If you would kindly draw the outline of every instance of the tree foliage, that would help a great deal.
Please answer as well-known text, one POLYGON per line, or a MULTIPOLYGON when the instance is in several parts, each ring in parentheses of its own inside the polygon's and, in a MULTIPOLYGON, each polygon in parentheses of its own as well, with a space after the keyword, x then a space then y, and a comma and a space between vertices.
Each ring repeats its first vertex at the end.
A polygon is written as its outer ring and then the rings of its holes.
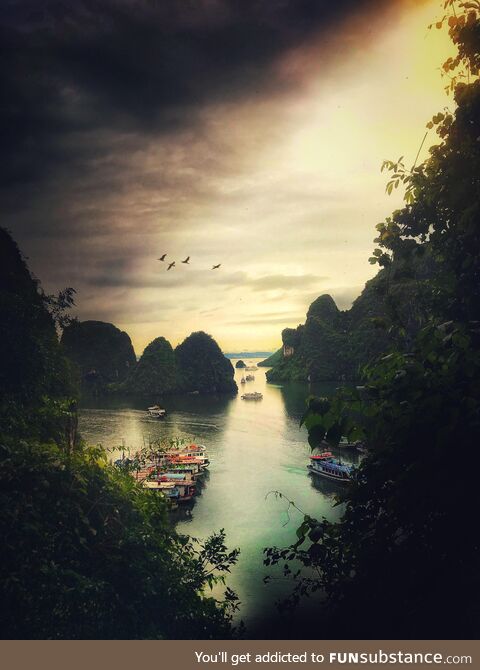
POLYGON ((191 333, 175 350, 175 355, 179 376, 180 388, 184 391, 190 392, 197 391, 201 393, 234 393, 238 391, 234 378, 234 369, 231 363, 223 354, 219 346, 211 336, 201 331, 191 333))
MULTIPOLYGON (((478 574, 480 552, 477 525, 480 424, 480 256, 479 252, 480 162, 480 85, 477 79, 480 48, 480 6, 477 2, 445 3, 446 14, 439 27, 446 24, 460 55, 446 66, 463 69, 471 80, 457 79, 453 88, 457 108, 454 112, 435 116, 431 123, 436 126, 439 140, 423 163, 406 172, 402 160, 385 164, 395 182, 406 186, 406 205, 378 226, 377 249, 372 258, 388 271, 400 258, 404 262, 426 254, 433 258, 434 272, 424 286, 427 320, 406 348, 398 346, 363 371, 364 386, 352 391, 345 390, 329 401, 310 399, 304 420, 313 447, 325 438, 334 445, 341 435, 365 440, 370 450, 341 499, 346 508, 338 524, 305 516, 298 532, 298 542, 287 549, 271 548, 267 554, 268 564, 294 559, 302 567, 292 575, 295 585, 289 604, 294 605, 302 596, 321 591, 327 594, 327 603, 317 614, 324 619, 324 634, 333 636, 340 628, 346 636, 412 638, 477 638, 480 628, 480 584, 478 574)), ((400 334, 405 324, 393 314, 393 325, 400 334)))
POLYGON ((85 446, 76 432, 76 409, 68 365, 56 336, 55 323, 70 300, 61 296, 52 315, 52 300, 47 298, 29 272, 12 238, 0 229, 0 287, 2 348, 0 352, 1 401, 0 406, 0 532, 3 540, 0 556, 0 622, 3 638, 117 638, 218 638, 232 635, 231 616, 237 605, 236 596, 228 587, 215 598, 211 588, 223 579, 237 559, 238 550, 227 551, 223 530, 202 542, 177 534, 168 522, 164 500, 157 492, 144 490, 130 475, 108 464, 104 450, 85 446))
POLYGON ((63 329, 61 341, 66 355, 78 369, 84 390, 101 392, 105 390, 108 384, 123 382, 136 365, 136 356, 129 336, 112 324, 99 321, 87 321, 81 322, 74 320, 63 329))
POLYGON ((169 342, 164 337, 158 337, 151 342, 145 349, 141 357, 126 383, 126 386, 131 393, 153 397, 178 390, 178 377, 174 352, 169 342))

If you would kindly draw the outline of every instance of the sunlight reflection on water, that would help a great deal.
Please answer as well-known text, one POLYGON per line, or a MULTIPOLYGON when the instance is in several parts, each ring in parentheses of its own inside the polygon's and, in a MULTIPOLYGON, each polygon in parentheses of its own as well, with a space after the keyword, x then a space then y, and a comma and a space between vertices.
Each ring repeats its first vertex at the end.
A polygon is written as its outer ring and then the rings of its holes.
MULTIPOLYGON (((228 579, 228 585, 237 592, 242 602, 240 617, 252 625, 271 614, 276 600, 289 591, 289 585, 280 580, 264 586, 262 579, 270 570, 263 565, 262 549, 272 545, 285 546, 296 540, 295 531, 302 516, 293 509, 286 511, 288 502, 267 493, 274 490, 280 491, 306 513, 334 520, 341 514, 341 507, 333 507, 340 485, 308 474, 306 468, 310 451, 304 429, 298 428, 305 406, 305 399, 312 391, 324 394, 333 392, 335 383, 310 390, 305 384, 270 385, 266 383, 264 367, 255 371, 255 381, 241 385, 242 370, 236 370, 235 376, 240 389, 236 398, 205 397, 194 395, 165 398, 163 402, 169 412, 165 421, 153 420, 145 413, 145 400, 117 399, 81 409, 79 419, 80 431, 87 442, 110 448, 125 446, 135 451, 151 440, 180 437, 206 444, 211 460, 210 472, 191 512, 179 511, 174 517, 178 531, 197 537, 204 537, 221 528, 226 530, 228 547, 241 547, 240 559, 228 579), (239 397, 245 390, 263 392, 262 401, 244 401, 239 397)), ((358 463, 358 454, 341 451, 341 458, 347 462, 358 463)))

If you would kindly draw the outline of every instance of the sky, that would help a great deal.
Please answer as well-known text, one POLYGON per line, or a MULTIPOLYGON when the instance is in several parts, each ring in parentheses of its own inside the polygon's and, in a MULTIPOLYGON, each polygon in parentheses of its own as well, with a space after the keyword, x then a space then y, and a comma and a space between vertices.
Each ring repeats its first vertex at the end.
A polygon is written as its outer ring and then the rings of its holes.
MULTIPOLYGON (((225 351, 251 350, 274 351, 281 343, 281 330, 304 322, 309 304, 321 294, 331 293, 340 309, 348 309, 376 268, 369 265, 376 225, 402 204, 401 193, 387 196, 380 162, 404 155, 407 166, 413 164, 431 116, 454 102, 445 93, 439 69, 451 49, 446 32, 426 28, 441 12, 440 1, 282 0, 7 0, 2 7, 0 33, 4 46, 0 66, 5 95, 0 114, 2 152, 0 198, 3 225, 11 231, 47 293, 69 286, 76 288, 76 317, 112 322, 131 336, 137 355, 155 336, 165 336, 174 346, 196 329, 210 333, 225 351), (170 270, 158 258, 164 253, 177 264, 170 270)), ((436 138, 428 135, 420 159, 436 138)))

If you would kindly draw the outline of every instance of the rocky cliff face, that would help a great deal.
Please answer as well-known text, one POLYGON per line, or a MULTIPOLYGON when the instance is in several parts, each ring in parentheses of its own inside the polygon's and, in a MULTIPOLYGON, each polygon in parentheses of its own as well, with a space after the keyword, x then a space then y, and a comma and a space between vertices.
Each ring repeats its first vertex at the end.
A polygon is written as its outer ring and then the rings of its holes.
POLYGON ((109 384, 123 382, 136 365, 136 357, 129 335, 111 324, 99 321, 86 321, 82 322, 74 321, 63 331, 61 343, 67 356, 79 369, 83 388, 99 389, 109 384))

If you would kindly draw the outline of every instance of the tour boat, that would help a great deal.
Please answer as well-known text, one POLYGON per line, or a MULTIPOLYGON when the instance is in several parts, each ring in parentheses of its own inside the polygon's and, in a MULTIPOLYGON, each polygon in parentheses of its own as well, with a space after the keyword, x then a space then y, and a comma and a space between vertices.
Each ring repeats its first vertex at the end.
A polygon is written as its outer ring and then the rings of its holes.
POLYGON ((145 480, 143 486, 145 488, 151 490, 157 490, 161 492, 167 499, 172 500, 177 500, 180 496, 180 489, 176 486, 175 482, 161 481, 149 480, 145 480))
MULTIPOLYGON (((142 485, 150 490, 157 490, 163 493, 176 489, 177 493, 174 494, 176 502, 181 503, 190 501, 193 497, 195 493, 195 484, 184 479, 181 479, 175 476, 168 477, 164 475, 157 480, 146 480, 142 485), (173 483, 173 487, 169 486, 173 483)), ((166 497, 170 497, 168 493, 166 497)))
POLYGON ((324 452, 320 454, 310 456, 310 462, 307 467, 311 473, 323 476, 331 480, 342 482, 348 482, 351 478, 352 466, 347 465, 336 459, 332 456, 331 452, 324 452))
POLYGON ((152 417, 161 419, 165 417, 166 413, 166 410, 158 405, 153 405, 155 406, 148 407, 147 410, 148 414, 152 417))
POLYGON ((166 456, 171 457, 193 457, 201 461, 204 468, 208 466, 210 462, 207 454, 206 447, 202 445, 192 444, 183 447, 175 448, 170 449, 166 454, 166 456))
POLYGON ((242 394, 241 399, 246 400, 260 400, 263 398, 263 394, 259 392, 254 392, 250 393, 242 394))
POLYGON ((182 473, 192 479, 195 479, 205 473, 204 472, 199 463, 185 463, 173 461, 167 461, 166 464, 157 469, 158 472, 167 472, 182 473))
POLYGON ((248 383, 248 381, 253 381, 255 380, 255 376, 251 374, 247 375, 246 375, 245 379, 248 383))

